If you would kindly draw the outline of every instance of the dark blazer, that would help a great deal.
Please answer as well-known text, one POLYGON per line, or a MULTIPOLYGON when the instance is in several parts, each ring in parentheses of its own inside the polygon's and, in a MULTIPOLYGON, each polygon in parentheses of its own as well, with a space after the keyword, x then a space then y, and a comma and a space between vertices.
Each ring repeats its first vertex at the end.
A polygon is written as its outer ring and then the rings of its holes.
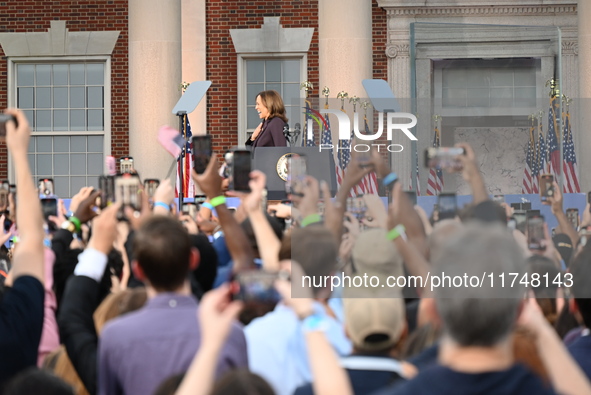
POLYGON ((58 320, 61 339, 66 348, 69 357, 75 369, 90 395, 95 395, 97 386, 97 359, 98 337, 94 326, 93 313, 100 303, 100 285, 92 279, 84 276, 71 276, 67 281, 58 320))
POLYGON ((252 142, 249 138, 244 145, 251 146, 254 151, 254 149, 260 147, 287 147, 287 141, 283 133, 283 129, 285 122, 280 118, 274 117, 269 119, 264 120, 261 129, 261 131, 256 139, 252 142))

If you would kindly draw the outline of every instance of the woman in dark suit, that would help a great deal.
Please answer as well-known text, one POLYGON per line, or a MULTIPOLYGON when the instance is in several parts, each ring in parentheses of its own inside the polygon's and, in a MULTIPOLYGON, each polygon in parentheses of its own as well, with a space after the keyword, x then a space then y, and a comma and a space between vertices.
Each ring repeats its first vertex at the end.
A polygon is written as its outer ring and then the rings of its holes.
POLYGON ((255 108, 263 122, 256 128, 250 139, 244 144, 250 146, 254 149, 260 147, 287 147, 287 141, 283 133, 283 129, 288 120, 285 114, 285 108, 281 97, 278 92, 272 90, 268 90, 259 93, 256 98, 256 104, 255 108))

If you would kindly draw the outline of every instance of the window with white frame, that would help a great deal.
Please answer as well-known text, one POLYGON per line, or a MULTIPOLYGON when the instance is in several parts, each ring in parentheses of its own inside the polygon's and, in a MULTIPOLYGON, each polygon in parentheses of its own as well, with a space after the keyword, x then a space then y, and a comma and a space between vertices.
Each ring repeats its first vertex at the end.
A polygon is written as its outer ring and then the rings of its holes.
POLYGON ((434 70, 436 82, 436 96, 441 99, 441 105, 443 109, 461 109, 478 108, 482 109, 499 108, 528 109, 536 107, 536 85, 541 66, 539 59, 521 59, 499 60, 467 59, 469 60, 443 60, 434 62, 434 70))
POLYGON ((275 90, 282 96, 286 110, 286 115, 289 120, 290 127, 292 130, 296 123, 301 122, 300 117, 301 111, 299 107, 302 59, 249 59, 245 60, 246 76, 246 123, 249 134, 259 125, 261 121, 255 109, 255 102, 257 94, 266 90, 275 90))
POLYGON ((261 121, 255 110, 256 95, 261 91, 273 89, 278 91, 281 95, 285 105, 290 129, 294 129, 297 123, 301 123, 303 118, 300 99, 305 96, 299 90, 300 83, 307 79, 307 55, 314 32, 314 28, 284 28, 280 23, 280 17, 264 17, 264 23, 260 28, 250 29, 229 29, 233 44, 238 57, 238 139, 241 144, 254 130, 261 121))
POLYGON ((110 96, 106 62, 101 60, 93 61, 86 60, 65 62, 14 62, 14 98, 13 103, 25 113, 30 123, 33 133, 29 146, 28 155, 30 167, 35 178, 49 177, 54 179, 56 195, 65 198, 73 196, 83 186, 98 186, 98 176, 102 174, 105 151, 105 121, 109 115, 105 103, 110 103, 110 96))

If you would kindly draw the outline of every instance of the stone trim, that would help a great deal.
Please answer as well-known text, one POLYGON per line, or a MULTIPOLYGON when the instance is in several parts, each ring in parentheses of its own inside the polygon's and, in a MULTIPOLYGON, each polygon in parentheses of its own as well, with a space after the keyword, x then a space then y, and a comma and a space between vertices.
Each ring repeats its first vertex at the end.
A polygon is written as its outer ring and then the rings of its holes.
POLYGON ((408 44, 396 44, 392 45, 388 45, 386 48, 386 55, 390 58, 394 58, 399 57, 404 58, 408 58, 409 56, 410 45, 408 44))
POLYGON ((23 56, 70 56, 111 55, 121 31, 68 32, 65 21, 51 21, 51 26, 47 32, 5 33, 0 33, 0 44, 6 56, 10 57, 23 56))
POLYGON ((314 31, 314 28, 284 28, 279 24, 280 17, 265 17, 263 25, 258 29, 230 29, 230 32, 236 53, 283 53, 288 52, 293 53, 308 52, 314 31))
POLYGON ((509 15, 539 16, 542 15, 577 15, 577 5, 565 5, 563 6, 481 6, 459 7, 455 6, 449 7, 438 6, 420 7, 385 7, 389 16, 398 16, 415 17, 419 16, 434 17, 452 17, 509 15))
POLYGON ((566 55, 577 56, 578 54, 578 41, 563 41, 562 44, 562 56, 566 55))

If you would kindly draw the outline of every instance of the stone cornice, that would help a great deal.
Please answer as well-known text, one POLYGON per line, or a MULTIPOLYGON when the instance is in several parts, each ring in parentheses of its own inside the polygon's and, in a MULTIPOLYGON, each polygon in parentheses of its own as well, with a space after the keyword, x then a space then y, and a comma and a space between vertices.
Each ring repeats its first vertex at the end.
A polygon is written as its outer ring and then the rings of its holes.
POLYGON ((443 6, 422 6, 424 7, 409 6, 399 7, 401 6, 384 7, 387 11, 388 15, 395 16, 418 17, 455 17, 478 16, 495 16, 510 15, 529 16, 552 15, 577 15, 577 8, 576 4, 566 4, 564 5, 508 6, 443 6))

